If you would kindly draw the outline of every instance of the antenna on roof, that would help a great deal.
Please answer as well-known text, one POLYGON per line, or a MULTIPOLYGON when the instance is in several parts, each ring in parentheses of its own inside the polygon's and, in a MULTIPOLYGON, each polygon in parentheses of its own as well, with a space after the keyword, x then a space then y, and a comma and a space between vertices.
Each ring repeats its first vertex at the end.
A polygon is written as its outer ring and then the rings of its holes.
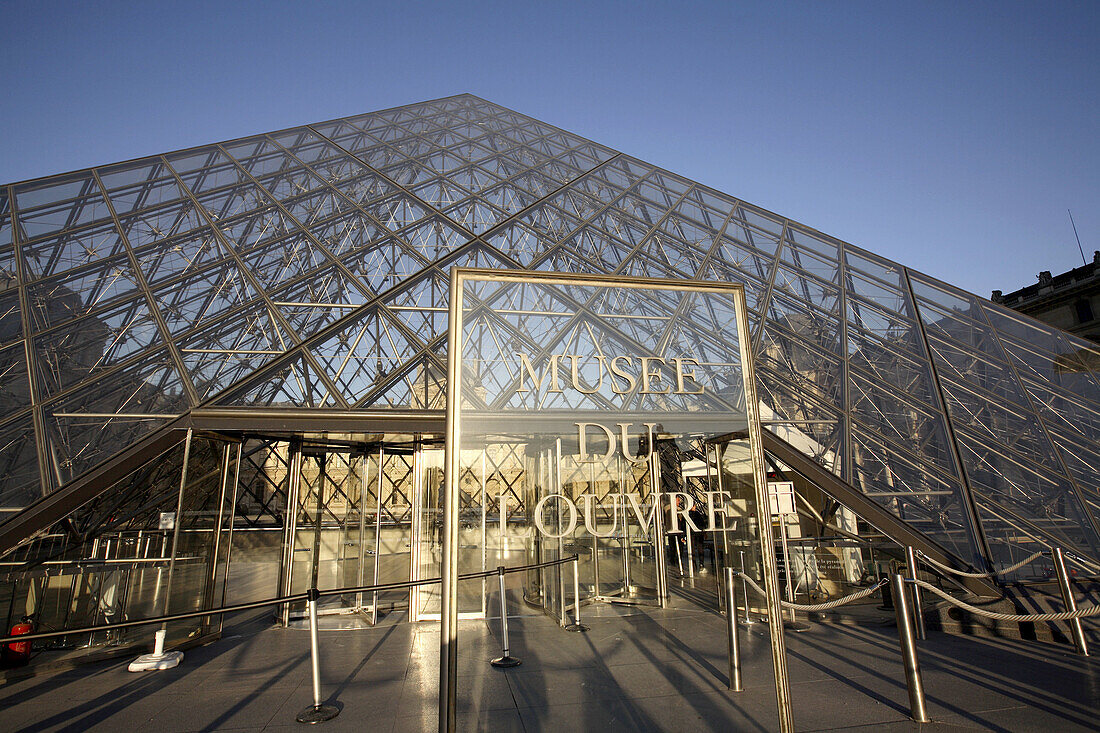
POLYGON ((1081 256, 1082 258, 1083 264, 1087 264, 1083 251, 1079 236, 1073 219, 1071 211, 1067 207, 1067 212, 1071 221, 1071 224, 1073 228, 1081 256))

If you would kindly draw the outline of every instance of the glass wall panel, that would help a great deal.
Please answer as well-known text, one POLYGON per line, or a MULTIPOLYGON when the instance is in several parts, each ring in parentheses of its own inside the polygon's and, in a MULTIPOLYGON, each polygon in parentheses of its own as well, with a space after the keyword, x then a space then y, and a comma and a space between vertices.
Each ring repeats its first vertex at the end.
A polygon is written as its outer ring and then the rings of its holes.
MULTIPOLYGON (((65 519, 0 560, 0 580, 6 592, 0 598, 0 619, 10 626, 25 615, 32 617, 38 630, 59 630, 133 620, 212 607, 222 603, 233 509, 231 477, 235 474, 236 450, 232 445, 196 438, 188 446, 185 440, 111 485, 109 491, 70 512, 65 519)), ((151 644, 156 625, 63 636, 35 643, 35 650, 45 654, 44 662, 60 653, 69 659, 105 651, 131 654, 151 644)), ((168 645, 197 640, 220 625, 218 617, 171 622, 168 626, 168 645)))
MULTIPOLYGON (((460 269, 452 272, 451 337, 452 360, 449 436, 445 545, 459 574, 479 570, 477 529, 486 534, 481 546, 497 548, 503 565, 506 548, 523 548, 525 558, 509 554, 509 564, 578 560, 529 571, 524 578, 523 599, 567 625, 580 605, 596 602, 665 605, 669 599, 668 571, 691 565, 692 539, 707 536, 724 550, 723 560, 775 590, 775 570, 770 515, 756 500, 764 489, 757 399, 741 339, 746 329, 741 288, 626 278, 587 279, 574 276, 460 269), (497 523, 484 521, 486 506, 495 508, 497 523)), ((486 599, 475 581, 459 581, 450 600, 458 615, 477 612, 486 599)), ((782 654, 781 634, 773 638, 773 651, 782 654)), ((750 605, 765 610, 769 605, 754 598, 750 605)))

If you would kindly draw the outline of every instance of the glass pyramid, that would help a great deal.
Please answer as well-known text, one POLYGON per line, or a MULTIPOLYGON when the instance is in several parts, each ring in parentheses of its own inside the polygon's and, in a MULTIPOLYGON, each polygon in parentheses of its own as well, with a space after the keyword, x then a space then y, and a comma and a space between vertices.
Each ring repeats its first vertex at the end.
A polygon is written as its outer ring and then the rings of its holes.
POLYGON ((477 97, 458 96, 1 187, 0 192, 0 463, 0 521, 6 520, 197 406, 439 410, 445 405, 447 273, 454 265, 740 282, 746 288, 765 426, 967 562, 988 568, 1047 542, 1100 561, 1100 351, 1094 345, 775 214, 477 97))

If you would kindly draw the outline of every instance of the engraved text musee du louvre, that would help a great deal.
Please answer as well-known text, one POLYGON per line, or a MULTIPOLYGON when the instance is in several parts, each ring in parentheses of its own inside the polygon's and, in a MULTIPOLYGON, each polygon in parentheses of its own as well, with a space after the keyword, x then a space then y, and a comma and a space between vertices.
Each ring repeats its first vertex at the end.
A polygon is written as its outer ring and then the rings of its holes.
MULTIPOLYGON (((527 353, 515 352, 520 373, 519 392, 538 391, 546 385, 546 393, 563 393, 567 387, 582 394, 595 394, 603 390, 606 378, 612 393, 621 395, 632 393, 702 395, 705 387, 697 381, 695 369, 700 364, 696 359, 597 355, 588 358, 575 354, 552 354, 537 370, 527 353), (586 360, 597 362, 598 375, 594 384, 583 381, 580 372, 586 360)), ((652 492, 644 506, 636 494, 621 492, 607 495, 613 501, 613 524, 610 530, 599 532, 595 520, 596 496, 588 493, 580 495, 581 511, 570 498, 560 494, 545 495, 535 507, 534 520, 539 532, 549 538, 568 536, 574 532, 582 514, 586 530, 593 536, 609 536, 615 534, 621 511, 625 524, 627 508, 631 511, 645 534, 649 534, 662 497, 667 497, 669 516, 668 534, 681 533, 680 520, 694 531, 700 531, 688 514, 695 506, 694 496, 684 492, 652 492), (542 511, 552 502, 557 502, 568 518, 556 531, 545 526, 542 511)), ((577 422, 578 462, 587 463, 610 460, 617 452, 627 461, 637 464, 648 463, 654 450, 656 422, 642 423, 647 432, 645 455, 634 456, 627 448, 631 423, 615 423, 616 430, 596 422, 577 422), (587 454, 589 434, 594 430, 601 433, 607 447, 603 454, 595 456, 587 454)), ((735 528, 718 522, 718 516, 726 517, 725 498, 732 495, 727 491, 706 491, 707 531, 720 531, 735 528)))

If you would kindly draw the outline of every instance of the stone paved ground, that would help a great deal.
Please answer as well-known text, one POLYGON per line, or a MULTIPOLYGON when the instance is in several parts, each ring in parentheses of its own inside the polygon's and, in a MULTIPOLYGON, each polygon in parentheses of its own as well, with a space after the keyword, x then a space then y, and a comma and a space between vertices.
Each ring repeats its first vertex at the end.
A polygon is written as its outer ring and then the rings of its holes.
MULTIPOLYGON (((757 624, 743 635, 745 692, 727 692, 724 619, 682 602, 667 610, 603 608, 585 621, 592 626, 587 634, 569 634, 541 615, 511 619, 513 652, 524 664, 508 671, 492 668, 486 662, 499 654, 499 621, 461 623, 459 727, 463 730, 520 731, 769 731, 777 728, 765 625, 757 624)), ((1067 646, 937 635, 919 645, 933 724, 918 726, 908 720, 908 702, 894 629, 821 624, 806 633, 786 635, 796 728, 801 731, 985 730, 1054 732, 1100 730, 1100 660, 1075 656, 1067 646)), ((188 652, 182 666, 166 672, 130 674, 124 661, 104 662, 0 685, 0 731, 117 731, 302 730, 294 716, 310 702, 308 633, 271 627, 268 616, 254 614, 228 621, 223 639, 188 652)), ((324 695, 343 708, 340 716, 317 729, 325 731, 435 731, 438 625, 397 623, 360 631, 321 632, 324 695)))

